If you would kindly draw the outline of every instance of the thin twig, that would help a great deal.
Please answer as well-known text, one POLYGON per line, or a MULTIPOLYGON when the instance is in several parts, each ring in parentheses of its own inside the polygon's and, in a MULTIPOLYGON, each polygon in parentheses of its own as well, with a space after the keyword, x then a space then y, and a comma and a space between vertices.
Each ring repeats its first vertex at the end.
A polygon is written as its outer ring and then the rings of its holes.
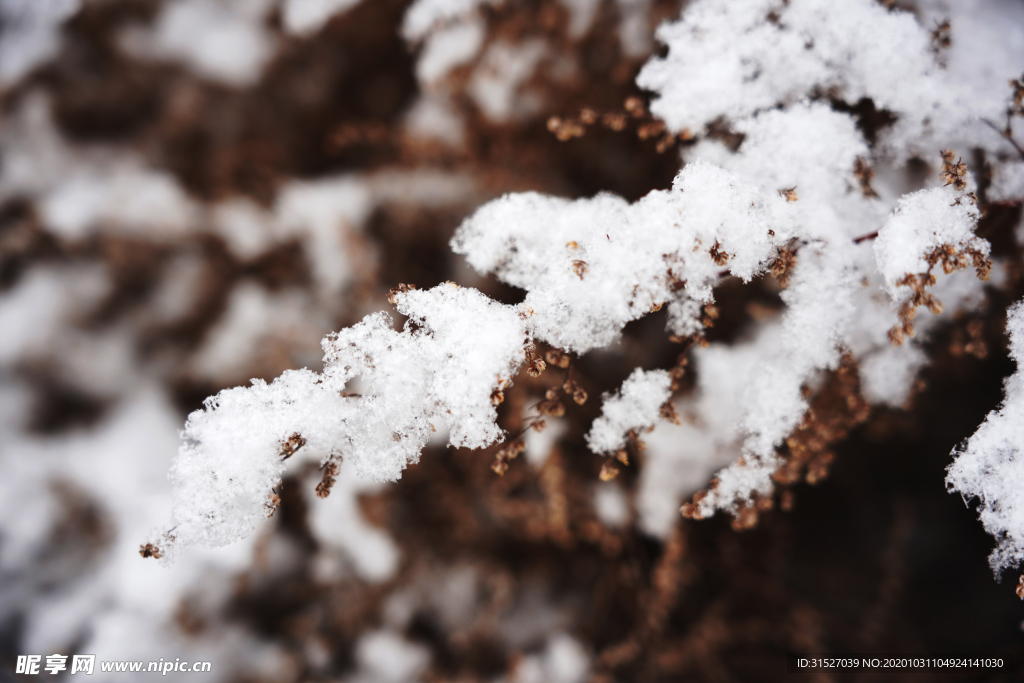
POLYGON ((1024 158, 1024 149, 1014 139, 1009 128, 1009 123, 1006 129, 1001 129, 991 121, 983 118, 982 122, 989 126, 1007 140, 1008 140, 1022 158, 1024 158))

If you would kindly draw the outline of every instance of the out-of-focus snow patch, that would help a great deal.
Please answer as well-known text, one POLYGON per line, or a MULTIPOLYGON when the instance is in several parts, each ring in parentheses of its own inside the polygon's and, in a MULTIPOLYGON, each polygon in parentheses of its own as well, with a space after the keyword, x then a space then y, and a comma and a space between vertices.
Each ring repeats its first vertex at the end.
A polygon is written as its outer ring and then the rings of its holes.
POLYGON ((496 123, 501 123, 530 116, 539 109, 540 103, 537 97, 522 87, 530 78, 548 51, 547 45, 541 39, 530 39, 516 45, 500 39, 491 42, 470 79, 467 90, 476 104, 487 118, 496 123))
POLYGON ((483 5, 498 5, 503 4, 504 0, 416 0, 407 11, 403 20, 402 34, 405 39, 414 43, 423 40, 426 36, 437 28, 459 19, 472 15, 483 5))
POLYGON ((624 526, 628 523, 630 515, 628 502, 621 486, 614 482, 603 482, 596 485, 594 491, 594 507, 597 517, 606 525, 613 528, 618 528, 624 526))
POLYGON ((649 13, 651 5, 651 0, 615 0, 620 16, 620 22, 618 31, 620 44, 624 54, 634 59, 644 57, 650 54, 654 45, 652 25, 649 13))
MULTIPOLYGON (((296 290, 271 293, 256 284, 242 283, 233 290, 225 313, 210 331, 203 345, 192 361, 193 371, 203 377, 211 378, 220 383, 239 381, 260 353, 271 354, 289 350, 300 350, 305 346, 308 355, 316 356, 316 339, 325 332, 329 323, 318 315, 305 292, 296 290)), ((269 358, 270 365, 292 365, 287 355, 275 363, 269 358)))
MULTIPOLYGON (((358 496, 363 493, 370 493, 379 489, 380 484, 356 477, 353 468, 342 463, 339 473, 328 497, 311 501, 309 507, 309 518, 310 530, 321 545, 320 554, 341 553, 360 578, 367 582, 376 583, 386 581, 393 577, 398 567, 400 556, 398 548, 386 533, 370 525, 364 519, 358 507, 358 496)), ((322 566, 329 566, 329 562, 322 559, 317 561, 322 566)))
POLYGON ((417 680, 430 663, 430 652, 421 645, 413 643, 391 630, 379 630, 361 636, 355 646, 355 656, 358 667, 357 673, 352 678, 347 679, 348 683, 405 683, 417 680))
POLYGON ((583 683, 590 669, 590 657, 579 641, 564 633, 556 633, 548 639, 543 650, 540 654, 524 657, 509 676, 508 683, 583 683))
POLYGON ((177 180, 168 173, 150 170, 126 160, 110 168, 91 170, 72 176, 48 194, 41 206, 43 220, 49 229, 61 237, 71 240, 81 239, 100 226, 109 231, 131 233, 147 237, 168 237, 182 234, 194 228, 200 210, 187 196, 177 180))
POLYGON ((314 33, 322 27, 329 19, 350 9, 363 0, 286 0, 282 10, 283 25, 287 32, 301 35, 314 33))
POLYGON ((558 441, 568 428, 563 418, 545 417, 545 427, 539 432, 531 428, 526 431, 524 438, 526 447, 524 455, 532 467, 539 468, 545 463, 558 441))
POLYGON ((568 33, 571 38, 581 38, 590 30, 601 4, 601 0, 558 0, 569 13, 569 20, 568 33))
POLYGON ((1010 161, 996 166, 993 175, 992 182, 988 190, 989 201, 1019 201, 1024 199, 1024 161, 1010 161))
POLYGON ((62 23, 78 11, 82 0, 0 0, 0 89, 10 86, 38 65, 55 56, 59 48, 59 30, 62 23))
POLYGON ((404 122, 406 132, 414 139, 440 142, 451 147, 459 147, 464 143, 465 129, 464 121, 446 94, 440 93, 424 93, 416 101, 407 113, 404 122))
POLYGON ((132 27, 122 35, 121 46, 137 58, 165 59, 183 62, 200 76, 238 87, 252 86, 259 78, 265 65, 273 55, 276 48, 274 36, 265 25, 267 15, 275 0, 171 0, 164 4, 152 30, 132 27))
POLYGON ((438 83, 455 67, 468 63, 476 56, 483 44, 486 31, 484 19, 476 14, 433 32, 426 38, 416 65, 416 73, 418 81, 428 88, 438 83))

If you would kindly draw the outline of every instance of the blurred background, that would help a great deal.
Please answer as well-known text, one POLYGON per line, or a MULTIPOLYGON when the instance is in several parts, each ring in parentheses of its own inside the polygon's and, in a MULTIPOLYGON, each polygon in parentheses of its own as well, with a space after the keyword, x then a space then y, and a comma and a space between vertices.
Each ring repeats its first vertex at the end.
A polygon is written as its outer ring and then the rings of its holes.
MULTIPOLYGON (((320 368, 320 338, 387 306, 387 290, 405 282, 425 288, 450 279, 512 304, 523 294, 473 272, 447 245, 454 230, 478 205, 507 191, 534 190, 576 198, 608 190, 632 200, 668 185, 681 165, 678 143, 665 147, 623 108, 638 69, 656 50, 657 23, 679 16, 683 0, 521 0, 411 4, 406 0, 0 0, 0 680, 13 679, 18 654, 96 654, 99 660, 209 660, 213 672, 177 677, 205 681, 483 681, 568 683, 626 681, 1024 680, 1024 615, 1012 575, 997 584, 985 561, 993 543, 960 498, 944 493, 949 453, 1001 402, 1001 380, 1012 371, 1002 334, 1002 313, 1012 294, 992 289, 988 308, 937 333, 919 390, 905 410, 878 409, 834 449, 827 479, 794 487, 790 510, 764 513, 754 529, 735 532, 728 519, 691 521, 673 516, 659 535, 637 527, 635 496, 641 452, 614 482, 600 482, 601 460, 587 451, 582 435, 601 407, 593 399, 536 435, 502 478, 491 471, 494 454, 431 446, 397 484, 379 485, 354 479, 344 466, 329 498, 313 494, 321 475, 313 465, 290 471, 280 490, 281 509, 250 538, 227 548, 191 552, 168 569, 139 556, 139 545, 170 516, 168 472, 186 415, 218 390, 299 367, 320 368), (999 653, 1007 665, 1000 671, 787 674, 785 653, 999 653), (549 117, 576 117, 584 107, 609 117, 580 137, 561 141, 549 117)), ((667 339, 663 312, 630 325, 620 346, 579 360, 576 378, 593 398, 617 387, 635 366, 671 368, 681 350, 667 339)), ((716 292, 723 315, 708 339, 728 342, 749 322, 783 307, 772 281, 745 287, 726 279, 716 292)), ((518 429, 528 408, 560 379, 518 377, 500 413, 504 428, 518 429)), ((999 241, 1021 218, 1019 204, 990 212, 980 230, 1004 255, 1017 247, 999 241)), ((712 471, 691 472, 693 491, 706 484, 712 471)), ((652 439, 649 448, 672 449, 671 439, 652 439)))

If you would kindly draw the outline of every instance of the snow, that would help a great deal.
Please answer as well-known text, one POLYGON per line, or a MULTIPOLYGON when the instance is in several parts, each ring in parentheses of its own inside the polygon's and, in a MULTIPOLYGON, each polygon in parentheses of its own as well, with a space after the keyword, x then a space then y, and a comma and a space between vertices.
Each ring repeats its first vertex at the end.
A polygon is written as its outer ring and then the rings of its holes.
POLYGON ((546 44, 542 39, 528 39, 520 43, 514 44, 502 39, 493 40, 480 59, 469 80, 467 91, 483 114, 493 123, 503 123, 525 118, 535 113, 539 108, 540 103, 524 85, 531 77, 549 50, 546 44))
POLYGON ((653 425, 659 420, 659 408, 668 401, 671 394, 671 378, 668 372, 663 370, 645 371, 637 369, 624 381, 620 390, 616 396, 607 395, 603 397, 602 414, 593 424, 587 438, 588 447, 596 453, 612 453, 625 446, 629 431, 638 432, 653 425))
POLYGON ((471 16, 463 20, 435 31, 426 38, 416 65, 417 80, 427 88, 441 81, 454 68, 470 62, 477 55, 483 44, 486 32, 485 20, 478 16, 471 16))
POLYGON ((286 0, 282 13, 283 24, 287 32, 300 35, 313 33, 320 29, 331 17, 343 13, 363 0, 286 0))
POLYGON ((271 383, 253 379, 252 386, 225 390, 207 400, 204 409, 191 413, 182 434, 184 441, 170 473, 175 493, 172 520, 165 532, 156 532, 150 539, 168 558, 193 543, 217 548, 248 535, 272 512, 271 491, 280 482, 287 458, 297 443, 306 460, 341 456, 360 476, 379 481, 396 480, 408 463, 416 463, 437 422, 447 425, 451 446, 481 448, 504 437, 496 422, 497 414, 493 394, 508 385, 522 361, 529 340, 526 316, 521 310, 489 300, 478 292, 449 283, 424 291, 396 292, 394 298, 398 311, 409 317, 404 332, 395 331, 386 313, 369 314, 361 323, 324 339, 324 374, 304 370, 287 371, 271 383), (348 383, 359 378, 360 395, 344 395, 348 383))
MULTIPOLYGON (((357 496, 377 490, 380 485, 355 476, 353 468, 342 463, 341 470, 327 498, 310 501, 309 514, 310 530, 321 545, 320 555, 339 553, 348 561, 359 578, 370 583, 379 583, 391 579, 397 571, 400 557, 399 549, 386 533, 368 524, 363 518, 359 510, 357 496)), ((311 481, 307 489, 313 490, 315 483, 311 481)))
POLYGON ((571 38, 577 39, 584 36, 590 29, 596 17, 601 4, 600 0, 559 0, 560 4, 567 10, 569 17, 568 33, 571 38))
POLYGON ((886 290, 895 302, 907 298, 909 286, 900 282, 908 275, 920 275, 932 269, 926 258, 932 251, 949 244, 959 254, 973 249, 986 257, 990 250, 988 243, 973 234, 981 212, 968 200, 958 200, 958 195, 951 186, 920 191, 901 198, 892 215, 880 229, 874 247, 879 270, 884 278, 886 290))
POLYGON ((972 436, 953 451, 954 462, 947 469, 946 485, 948 490, 960 493, 966 504, 977 497, 979 518, 986 531, 996 539, 997 544, 989 558, 992 568, 997 573, 1006 568, 1014 568, 1024 560, 1024 455, 1024 433, 1020 426, 1024 421, 1024 373, 1020 372, 1024 359, 1024 302, 1018 302, 1008 310, 1007 317, 1010 356, 1018 364, 1018 370, 1005 381, 1005 399, 1001 406, 990 413, 972 436))
POLYGON ((122 37, 122 46, 136 57, 169 60, 182 62, 201 76, 230 86, 243 87, 252 85, 259 79, 264 66, 276 51, 275 38, 263 23, 272 5, 272 0, 171 0, 163 5, 152 30, 130 29, 122 37))
POLYGON ((1024 199, 1024 161, 1017 160, 1008 162, 997 166, 988 193, 990 201, 1019 201, 1024 199))
POLYGON ((502 281, 528 291, 524 304, 532 310, 537 337, 557 347, 582 353, 612 344, 626 323, 643 316, 655 307, 682 296, 705 303, 712 302, 712 284, 726 264, 733 274, 747 281, 763 270, 779 246, 786 243, 792 230, 788 203, 774 192, 766 192, 711 164, 697 161, 683 168, 669 191, 654 191, 633 205, 609 194, 573 201, 531 193, 509 194, 482 207, 461 225, 452 241, 453 251, 464 255, 478 273, 494 272, 502 281), (673 294, 671 279, 684 285, 673 294))
POLYGON ((401 683, 418 679, 419 675, 425 670, 430 660, 430 653, 424 646, 412 643, 397 633, 387 630, 380 630, 361 636, 355 646, 355 657, 362 676, 357 675, 354 681, 378 681, 382 683, 401 683))
POLYGON ((624 491, 616 482, 601 482, 595 486, 593 500, 595 513, 602 523, 613 528, 621 528, 628 523, 630 516, 629 506, 624 491))
POLYGON ((0 90, 9 87, 38 65, 55 56, 59 49, 59 29, 62 23, 77 12, 82 0, 1 0, 0 5, 0 90))
MULTIPOLYGON (((982 115, 998 119, 1004 106, 990 77, 1002 72, 1002 83, 1015 75, 1016 66, 1006 69, 1024 46, 1019 26, 994 26, 1001 22, 987 22, 988 38, 1003 46, 1000 53, 982 59, 971 54, 968 78, 954 69, 943 69, 930 48, 929 23, 920 22, 909 12, 888 10, 875 0, 854 0, 837 5, 827 0, 793 0, 784 4, 770 0, 698 0, 687 5, 681 21, 660 26, 656 37, 670 48, 666 57, 651 60, 637 77, 639 86, 659 93, 650 108, 675 131, 689 130, 697 134, 716 118, 739 119, 778 106, 797 102, 811 93, 831 90, 848 103, 871 97, 877 107, 900 113, 900 119, 886 135, 882 145, 898 157, 935 148, 923 143, 937 133, 959 136, 958 127, 967 127, 976 140, 982 133, 976 117, 982 115), (981 71, 985 76, 982 89, 970 85, 981 71)), ((969 8, 957 8, 953 34, 959 37, 957 20, 972 14, 969 8)), ((966 52, 958 48, 949 61, 955 63, 966 52)), ((980 36, 976 29, 964 33, 974 42, 980 36)))
POLYGON ((411 42, 419 42, 435 29, 447 23, 472 14, 477 11, 479 7, 486 5, 500 5, 504 0, 416 0, 407 11, 403 21, 402 34, 405 39, 411 42))

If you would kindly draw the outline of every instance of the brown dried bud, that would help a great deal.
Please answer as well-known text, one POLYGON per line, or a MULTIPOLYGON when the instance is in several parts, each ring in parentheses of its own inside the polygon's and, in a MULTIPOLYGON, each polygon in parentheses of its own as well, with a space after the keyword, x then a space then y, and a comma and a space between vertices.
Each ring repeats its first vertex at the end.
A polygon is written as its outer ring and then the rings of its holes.
POLYGON ((931 32, 932 51, 937 53, 944 49, 948 49, 951 45, 951 27, 950 20, 946 19, 937 25, 931 32))
POLYGON ((658 154, 662 154, 675 144, 676 138, 671 132, 665 132, 656 145, 656 151, 658 154))
POLYGON ((734 531, 744 531, 754 528, 758 522, 758 512, 756 508, 752 506, 744 506, 737 511, 730 525, 734 531))
POLYGON ((577 387, 572 393, 572 397, 575 403, 579 405, 584 405, 588 398, 588 394, 581 388, 577 387))
POLYGON ((565 413, 565 406, 561 401, 555 400, 550 400, 542 403, 539 407, 539 412, 543 415, 548 415, 554 417, 562 417, 565 413))
POLYGON ((495 455, 495 461, 492 465, 492 470, 501 477, 508 469, 510 461, 516 458, 525 448, 525 440, 521 437, 499 450, 495 455))
POLYGON ((325 465, 321 481, 316 485, 315 492, 318 498, 325 498, 329 496, 330 492, 336 481, 336 477, 340 469, 340 462, 331 457, 325 465))
POLYGON ((279 452, 283 459, 288 459, 303 446, 306 444, 307 440, 296 432, 290 435, 287 440, 281 442, 279 452))
POLYGON ((716 240, 709 253, 716 265, 722 266, 726 264, 731 256, 731 255, 721 249, 720 243, 716 240))
POLYGON ((862 194, 868 198, 877 198, 878 196, 871 186, 871 181, 873 177, 873 170, 868 163, 866 159, 859 157, 855 160, 854 171, 854 175, 858 180, 862 194))
POLYGON ((791 272, 796 262, 795 252, 783 246, 779 251, 771 267, 771 274, 775 277, 778 282, 780 287, 784 289, 788 286, 791 272))
POLYGON ((614 480, 619 475, 619 468, 614 462, 609 460, 603 464, 599 474, 600 480, 606 482, 614 480))
POLYGON ((626 116, 620 113, 610 113, 605 114, 602 118, 602 123, 608 128, 616 132, 621 132, 626 126, 626 116))
POLYGON ((635 117, 640 117, 645 116, 646 112, 643 100, 640 97, 632 96, 626 99, 624 103, 624 109, 635 117))
POLYGON ((389 292, 388 299, 389 304, 394 305, 396 302, 396 296, 399 294, 408 292, 416 289, 416 286, 411 284, 399 284, 396 288, 392 288, 389 292))
POLYGON ((625 466, 629 466, 628 452, 624 449, 620 449, 614 454, 614 458, 625 466))
POLYGON ((665 124, 661 121, 653 121, 651 122, 642 124, 638 129, 637 132, 638 137, 642 140, 646 140, 661 135, 665 130, 665 124))
POLYGON ((670 399, 659 408, 659 416, 663 419, 673 424, 677 425, 681 424, 681 420, 672 401, 670 399))
POLYGON ((1024 600, 1024 573, 1020 577, 1015 591, 1018 598, 1024 600))
POLYGON ((525 356, 527 364, 527 372, 532 377, 536 377, 543 373, 546 368, 546 362, 541 359, 534 346, 531 344, 525 348, 525 356))
POLYGON ((163 555, 162 549, 150 543, 146 543, 145 545, 140 546, 139 553, 141 557, 146 558, 152 557, 159 560, 163 555))
POLYGON ((796 187, 792 187, 790 188, 780 189, 779 194, 785 198, 789 202, 795 202, 799 199, 796 191, 796 187))
POLYGON ((278 493, 274 492, 269 495, 266 505, 269 511, 267 517, 270 518, 275 514, 281 503, 281 499, 278 493))
POLYGON ((571 359, 569 355, 557 349, 546 352, 548 353, 544 356, 549 364, 563 369, 569 367, 571 359))

